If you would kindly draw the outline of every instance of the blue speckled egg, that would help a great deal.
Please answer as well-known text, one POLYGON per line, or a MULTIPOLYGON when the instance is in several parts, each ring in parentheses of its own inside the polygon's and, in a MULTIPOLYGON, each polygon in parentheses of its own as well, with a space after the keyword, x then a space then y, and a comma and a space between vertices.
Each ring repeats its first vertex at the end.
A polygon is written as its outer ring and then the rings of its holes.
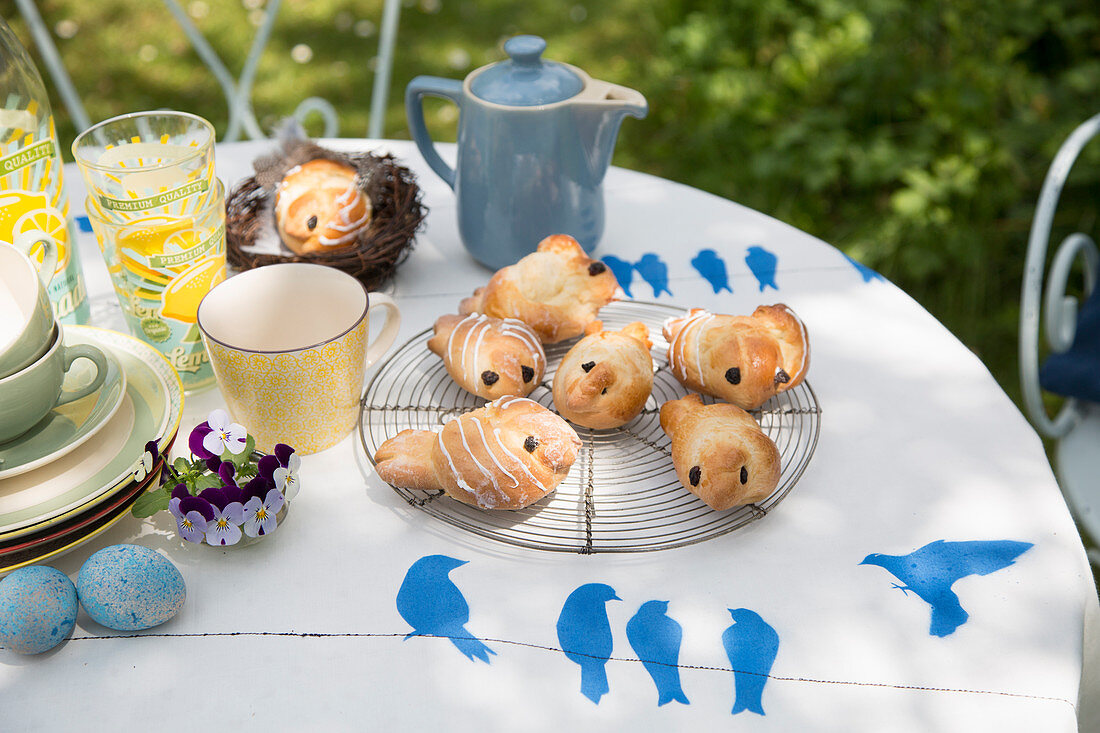
POLYGON ((186 595, 185 583, 178 569, 166 558, 150 549, 135 545, 121 544, 107 547, 93 554, 82 566, 77 579, 77 590, 81 604, 92 619, 105 627, 123 631, 141 630, 156 626, 172 618, 183 606, 186 595))
POLYGON ((21 654, 38 654, 53 648, 69 636, 74 627, 77 614, 77 595, 75 587, 68 577, 52 567, 35 566, 18 569, 0 582, 0 645, 21 654))

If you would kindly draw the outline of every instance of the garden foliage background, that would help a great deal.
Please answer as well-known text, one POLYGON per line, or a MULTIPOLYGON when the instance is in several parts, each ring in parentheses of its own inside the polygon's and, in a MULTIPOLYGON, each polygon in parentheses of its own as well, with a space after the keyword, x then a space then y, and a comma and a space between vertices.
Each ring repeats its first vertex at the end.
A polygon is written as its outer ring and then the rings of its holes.
MULTIPOLYGON (((519 32, 542 34, 549 42, 548 56, 643 91, 651 105, 648 118, 624 124, 614 163, 687 183, 770 214, 836 245, 856 259, 876 269, 916 298, 981 357, 1007 392, 1019 402, 1016 336, 1022 265, 1038 190, 1055 151, 1072 129, 1100 109, 1100 14, 1092 0, 584 0, 404 0, 385 136, 408 138, 401 95, 408 80, 421 73, 459 78, 480 65, 502 58, 502 41, 519 32)), ((93 121, 129 111, 167 106, 201 114, 224 132, 227 114, 221 91, 162 4, 151 0, 40 0, 38 4, 93 121)), ((265 130, 308 96, 323 96, 339 108, 342 136, 365 135, 382 0, 284 0, 256 78, 252 103, 265 130)), ((185 9, 234 73, 242 69, 265 0, 180 0, 185 9)), ((1074 230, 1096 236, 1100 181, 1099 141, 1088 148, 1065 190, 1053 243, 1074 230)), ((457 111, 440 102, 428 107, 429 126, 438 139, 454 140, 457 111)), ((12 0, 0 0, 0 10, 44 69, 12 0)), ((66 151, 75 133, 56 94, 50 89, 66 151)))

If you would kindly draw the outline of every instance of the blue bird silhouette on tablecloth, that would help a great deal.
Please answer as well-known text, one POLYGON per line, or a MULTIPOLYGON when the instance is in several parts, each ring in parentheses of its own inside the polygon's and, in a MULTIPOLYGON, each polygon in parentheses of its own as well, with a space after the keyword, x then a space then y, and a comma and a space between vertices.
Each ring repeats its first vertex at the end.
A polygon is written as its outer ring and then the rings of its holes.
POLYGON ((634 264, 613 256, 609 255, 602 258, 602 260, 611 270, 620 286, 628 297, 632 297, 631 286, 633 278, 634 264))
POLYGON ((760 293, 768 287, 778 290, 775 278, 778 260, 777 256, 771 252, 759 246, 752 246, 747 249, 745 261, 752 273, 759 283, 760 293))
POLYGON ((937 540, 907 555, 870 554, 859 564, 880 566, 896 577, 903 585, 893 584, 907 595, 910 590, 931 606, 930 635, 942 637, 951 634, 969 618, 969 614, 963 609, 958 597, 951 589, 953 584, 960 579, 972 575, 986 575, 1014 564, 1015 559, 1032 547, 1031 543, 1006 540, 949 542, 937 540))
POLYGON ((633 267, 645 281, 652 287, 655 298, 660 296, 662 292, 672 295, 668 287, 668 266, 658 255, 651 253, 646 253, 633 267))
POLYGON ((467 562, 443 555, 430 555, 417 560, 409 569, 399 590, 396 599, 397 609, 402 618, 415 629, 404 638, 425 635, 448 637, 459 651, 472 661, 476 658, 489 663, 489 654, 496 654, 464 628, 469 619, 469 607, 462 593, 449 578, 449 573, 467 562))
POLYGON ((885 277, 879 273, 854 259, 846 254, 842 252, 842 254, 845 258, 859 273, 862 277, 865 283, 875 279, 885 281, 885 277))
POLYGON ((557 622, 557 633, 559 642, 566 657, 581 667, 581 693, 598 705, 601 697, 610 691, 605 668, 613 647, 613 640, 609 621, 606 610, 606 602, 619 599, 612 587, 605 584, 592 583, 579 586, 566 599, 557 622))
POLYGON ((735 700, 731 714, 737 714, 747 710, 765 716, 762 704, 762 694, 778 650, 779 642, 778 633, 754 611, 740 607, 740 609, 728 609, 734 623, 722 633, 722 642, 733 670, 735 689, 735 700))
POLYGON ((690 704, 681 687, 678 663, 682 637, 682 628, 680 624, 666 615, 669 601, 652 600, 643 604, 627 624, 626 633, 629 643, 657 687, 658 695, 658 707, 673 701, 690 704))
POLYGON ((723 289, 731 293, 733 292, 729 284, 727 269, 724 260, 712 249, 703 249, 691 261, 692 266, 698 271, 701 276, 709 282, 716 294, 723 289))

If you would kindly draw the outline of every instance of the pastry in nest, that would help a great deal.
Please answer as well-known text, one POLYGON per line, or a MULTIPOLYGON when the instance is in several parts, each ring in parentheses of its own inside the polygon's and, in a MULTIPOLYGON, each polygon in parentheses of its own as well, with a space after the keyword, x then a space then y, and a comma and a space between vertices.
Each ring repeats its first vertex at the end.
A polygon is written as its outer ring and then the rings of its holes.
POLYGON ((511 318, 502 319, 480 314, 471 314, 466 316, 444 315, 434 323, 434 336, 428 341, 428 349, 443 359, 446 370, 459 385, 468 391, 489 400, 508 395, 526 396, 542 381, 546 366, 546 357, 538 336, 522 322, 511 318))
POLYGON ((565 354, 554 376, 552 391, 556 410, 569 421, 588 428, 603 429, 622 426, 640 414, 651 392, 654 376, 648 329, 643 322, 634 322, 618 331, 604 331, 599 320, 587 327, 586 335, 565 354))
POLYGON ((355 243, 360 231, 369 225, 372 214, 371 201, 358 189, 355 169, 348 165, 325 159, 314 159, 289 170, 276 188, 275 209, 276 225, 281 240, 296 254, 310 254, 346 247, 355 243))
POLYGON ((680 399, 667 402, 660 409, 660 426, 671 438, 672 461, 678 478, 685 487, 715 510, 724 510, 740 505, 762 501, 776 489, 781 473, 781 459, 776 445, 761 429, 751 415, 734 405, 722 403, 704 405, 698 395, 692 394, 680 399))
POLYGON ((532 328, 544 343, 554 343, 581 335, 589 324, 596 320, 599 309, 615 299, 620 289, 613 273, 604 263, 588 257, 574 238, 562 234, 549 236, 538 244, 537 251, 523 258, 515 264, 498 270, 486 285, 461 302, 459 310, 462 314, 481 313, 500 318, 517 318, 532 328))
POLYGON ((663 333, 669 344, 668 357, 670 371, 686 388, 722 399, 746 410, 756 409, 772 397, 801 383, 809 366, 809 346, 806 328, 796 314, 783 304, 758 307, 751 316, 717 315, 702 309, 692 309, 683 317, 671 319, 665 323, 663 333))
POLYGON ((421 490, 442 490, 458 501, 484 509, 521 509, 542 498, 555 489, 565 477, 576 459, 581 443, 576 433, 562 418, 531 400, 519 397, 503 397, 448 422, 439 433, 423 430, 405 430, 381 444, 374 457, 378 475, 393 486, 421 490))

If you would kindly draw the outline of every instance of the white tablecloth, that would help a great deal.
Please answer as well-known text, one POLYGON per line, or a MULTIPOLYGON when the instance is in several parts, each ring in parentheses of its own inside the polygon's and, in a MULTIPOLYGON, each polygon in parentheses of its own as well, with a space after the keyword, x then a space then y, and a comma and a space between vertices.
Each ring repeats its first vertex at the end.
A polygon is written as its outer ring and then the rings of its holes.
MULTIPOLYGON (((261 544, 227 551, 182 544, 167 513, 146 522, 130 518, 54 565, 74 578, 83 560, 99 547, 130 541, 162 551, 178 565, 188 584, 187 604, 175 620, 142 634, 120 634, 101 628, 82 613, 72 640, 38 658, 0 652, 0 730, 184 730, 266 726, 281 730, 443 729, 480 730, 713 730, 722 727, 768 731, 1075 731, 1086 623, 1096 618, 1097 600, 1086 556, 1036 435, 979 360, 905 293, 817 239, 735 203, 650 176, 613 168, 606 179, 607 229, 596 255, 636 264, 649 253, 665 264, 626 284, 635 298, 744 314, 760 303, 786 302, 806 321, 814 353, 809 377, 821 406, 821 435, 812 462, 793 491, 772 514, 740 531, 687 548, 631 555, 568 555, 520 549, 465 534, 409 506, 373 473, 354 433, 333 449, 303 459, 304 487, 283 528, 261 544), (1032 544, 1011 564, 984 575, 964 576, 952 586, 969 618, 951 634, 930 634, 930 606, 883 568, 859 563, 872 552, 903 556, 938 541, 1032 544), (467 562, 449 575, 471 607, 466 629, 494 651, 488 663, 467 659, 445 638, 413 637, 394 600, 406 573, 417 560, 436 553, 467 562), (606 666, 609 690, 596 705, 580 693, 580 667, 562 653, 555 626, 567 595, 585 583, 607 583, 621 600, 606 604, 614 646, 606 666), (625 636, 628 619, 648 600, 669 601, 668 615, 683 627, 679 674, 688 703, 657 704, 656 687, 625 636), (778 650, 760 699, 763 711, 732 714, 735 675, 721 639, 734 609, 752 609, 779 637, 778 650), (725 262, 730 293, 710 270, 691 263, 706 248, 725 262), (757 266, 761 250, 776 257, 774 277, 757 266)), ((399 344, 447 312, 491 274, 467 256, 457 236, 454 196, 406 142, 333 141, 349 149, 390 149, 417 173, 432 214, 392 290, 404 313, 399 344)), ((97 320, 121 325, 102 261, 89 235, 80 247, 97 320)), ((251 172, 250 161, 270 143, 219 145, 217 170, 228 186, 251 172)), ((216 389, 187 399, 182 434, 223 401, 216 389)), ((78 175, 66 170, 75 211, 84 197, 78 175)))

